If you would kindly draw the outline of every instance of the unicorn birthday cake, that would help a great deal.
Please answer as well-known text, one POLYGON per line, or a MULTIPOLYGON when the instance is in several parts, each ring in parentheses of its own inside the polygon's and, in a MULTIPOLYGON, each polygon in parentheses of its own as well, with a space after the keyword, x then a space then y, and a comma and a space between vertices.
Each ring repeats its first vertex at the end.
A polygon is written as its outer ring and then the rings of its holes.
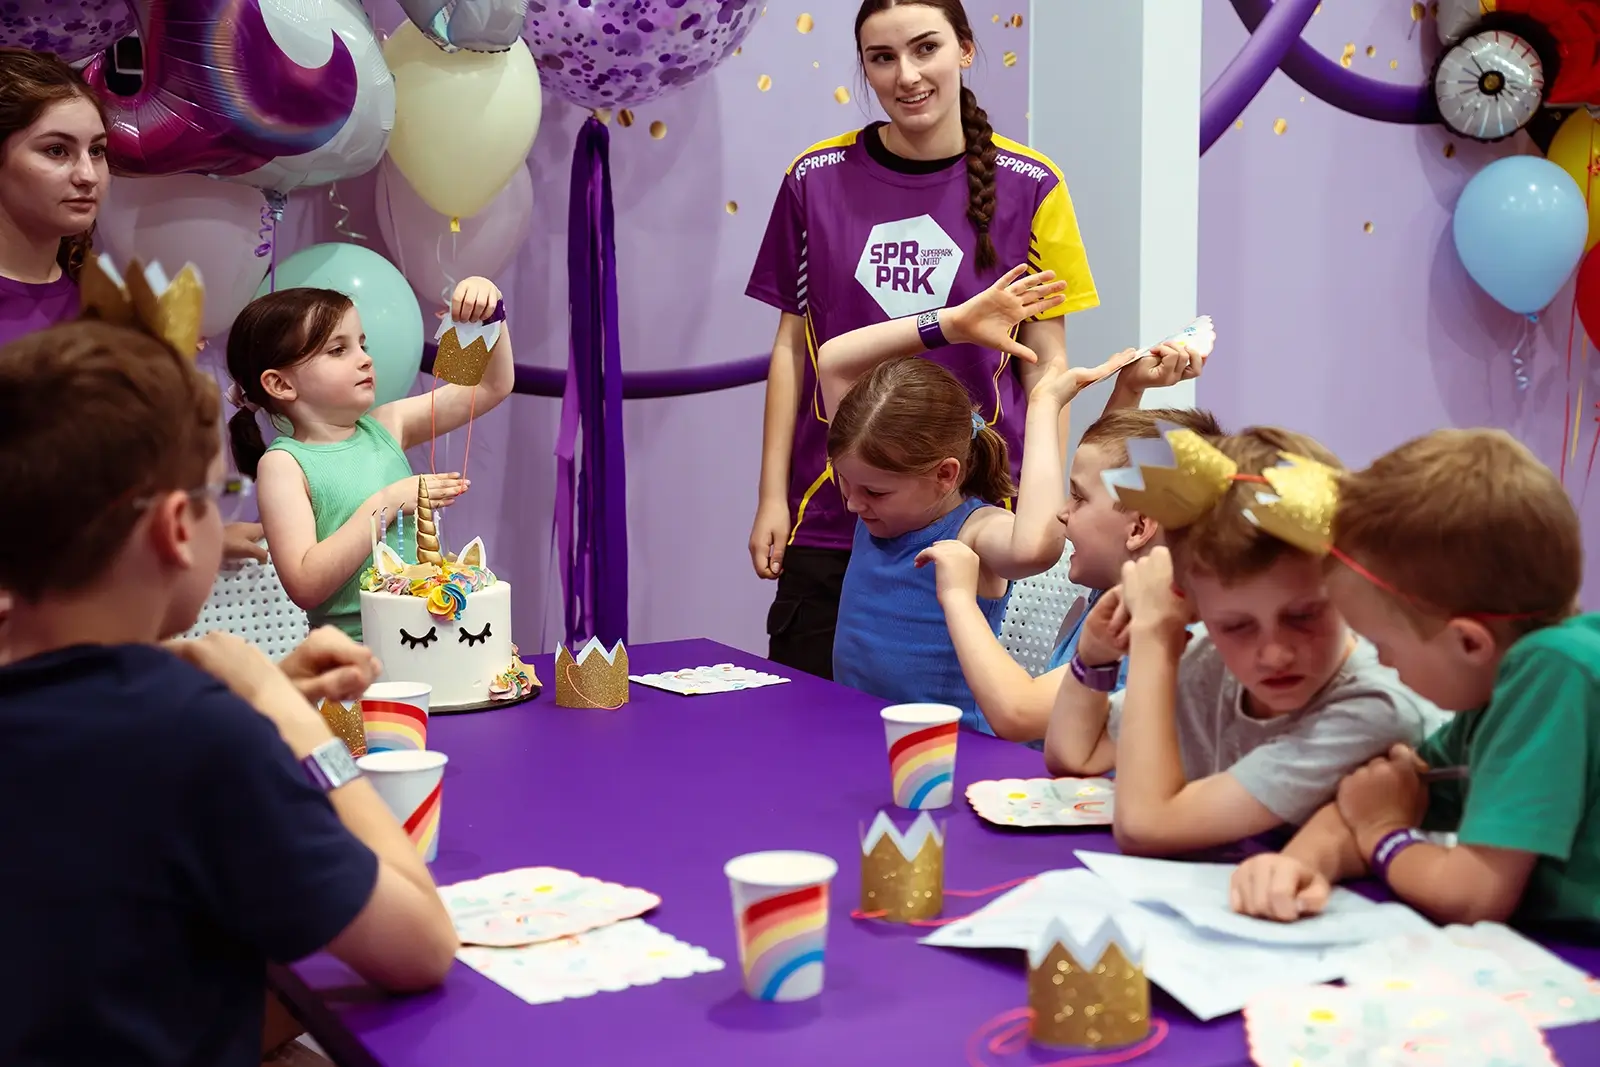
POLYGON ((475 537, 458 555, 441 552, 423 481, 417 512, 416 543, 419 563, 409 564, 388 544, 376 543, 373 565, 362 575, 360 600, 364 643, 379 658, 384 680, 431 684, 430 711, 462 711, 524 700, 539 695, 540 685, 532 670, 521 662, 511 638, 511 587, 489 569, 482 540, 475 537))

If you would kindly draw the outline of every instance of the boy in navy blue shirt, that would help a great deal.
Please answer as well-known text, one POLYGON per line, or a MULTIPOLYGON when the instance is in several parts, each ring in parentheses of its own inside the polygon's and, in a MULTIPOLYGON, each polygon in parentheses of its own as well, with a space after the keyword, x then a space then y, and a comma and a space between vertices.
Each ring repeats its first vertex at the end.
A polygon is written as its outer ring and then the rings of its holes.
POLYGON ((457 940, 432 881, 411 843, 303 694, 357 695, 373 674, 372 657, 342 636, 319 631, 279 668, 239 639, 220 634, 163 648, 156 643, 191 626, 214 581, 223 546, 222 504, 239 489, 224 482, 217 388, 182 354, 140 331, 98 322, 76 322, 29 335, 0 348, 0 475, 15 509, 0 529, 0 586, 11 594, 7 665, 0 669, 0 839, 5 841, 7 877, 0 880, 0 938, 8 957, 0 983, 0 1064, 252 1067, 260 1062, 266 964, 293 961, 326 947, 373 983, 399 990, 431 987, 450 967, 457 940))

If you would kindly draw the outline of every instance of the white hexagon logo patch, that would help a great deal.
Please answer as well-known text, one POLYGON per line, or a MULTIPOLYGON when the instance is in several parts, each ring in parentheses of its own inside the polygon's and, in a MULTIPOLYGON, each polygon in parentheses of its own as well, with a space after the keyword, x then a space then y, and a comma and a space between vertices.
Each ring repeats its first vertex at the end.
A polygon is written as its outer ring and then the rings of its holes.
POLYGON ((875 225, 869 235, 855 275, 889 318, 901 318, 946 305, 964 253, 959 246, 929 214, 875 225))

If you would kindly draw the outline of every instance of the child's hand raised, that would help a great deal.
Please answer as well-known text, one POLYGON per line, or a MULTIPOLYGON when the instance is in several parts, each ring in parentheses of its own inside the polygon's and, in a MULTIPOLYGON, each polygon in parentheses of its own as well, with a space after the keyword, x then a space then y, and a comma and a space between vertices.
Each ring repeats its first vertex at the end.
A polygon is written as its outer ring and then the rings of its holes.
POLYGON ((494 311, 502 298, 501 292, 489 279, 475 276, 467 278, 457 284, 453 293, 450 310, 451 318, 457 322, 482 322, 494 311))
POLYGON ((1122 356, 1119 354, 1094 367, 1068 367, 1062 358, 1052 359, 1030 392, 1029 405, 1049 403, 1064 408, 1085 388, 1105 378, 1113 372, 1122 356))
POLYGON ((963 602, 976 602, 980 573, 980 558, 971 547, 958 540, 951 539, 939 541, 919 553, 914 564, 920 568, 932 563, 936 566, 936 594, 941 603, 952 599, 963 602))
POLYGON ((1183 345, 1169 342, 1156 346, 1147 354, 1124 367, 1118 375, 1119 387, 1141 394, 1148 389, 1167 387, 1200 376, 1207 357, 1191 350, 1183 345))
POLYGON ((423 480, 427 482, 430 506, 435 509, 446 507, 453 503, 470 488, 470 482, 459 473, 417 475, 399 480, 391 485, 384 491, 379 507, 385 507, 398 514, 403 513, 410 514, 415 512, 423 480))
POLYGON ((1064 303, 1065 282, 1057 282, 1053 270, 1028 275, 1028 266, 1014 267, 987 289, 957 306, 946 310, 941 317, 941 328, 952 343, 968 343, 1005 352, 1029 363, 1038 363, 1037 354, 1013 337, 1012 332, 1018 324, 1064 303))

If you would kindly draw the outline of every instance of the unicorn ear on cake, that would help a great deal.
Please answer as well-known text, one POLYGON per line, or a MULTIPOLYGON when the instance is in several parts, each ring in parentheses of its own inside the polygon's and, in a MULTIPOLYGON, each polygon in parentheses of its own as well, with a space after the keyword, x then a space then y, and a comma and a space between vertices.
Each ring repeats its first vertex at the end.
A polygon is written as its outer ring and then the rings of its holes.
POLYGON ((487 569, 486 550, 481 537, 475 537, 465 546, 455 561, 461 566, 487 569))
POLYGON ((374 560, 374 567, 380 575, 386 576, 403 575, 407 570, 407 565, 401 556, 385 542, 379 542, 374 560))

